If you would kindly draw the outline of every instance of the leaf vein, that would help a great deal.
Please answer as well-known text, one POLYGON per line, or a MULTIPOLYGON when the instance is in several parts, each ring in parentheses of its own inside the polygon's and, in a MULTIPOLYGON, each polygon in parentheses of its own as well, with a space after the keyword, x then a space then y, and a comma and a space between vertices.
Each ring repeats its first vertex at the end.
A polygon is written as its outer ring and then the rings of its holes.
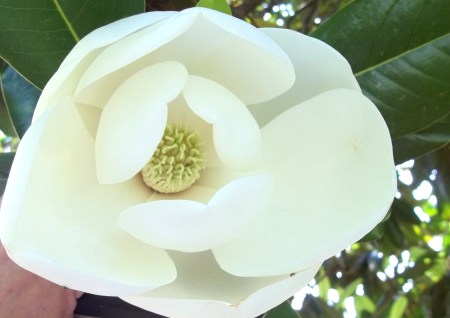
POLYGON ((58 12, 60 13, 61 17, 66 25, 73 38, 74 38, 77 43, 80 39, 69 20, 68 19, 58 1, 59 0, 53 0, 54 5, 55 5, 58 12))
POLYGON ((360 71, 354 74, 355 77, 357 77, 374 70, 379 67, 401 58, 415 51, 416 50, 420 49, 427 46, 427 45, 431 45, 435 42, 439 41, 449 36, 450 36, 450 32, 445 34, 433 40, 426 42, 421 45, 414 48, 412 48, 394 57, 388 59, 372 66, 367 68, 367 69, 360 71))

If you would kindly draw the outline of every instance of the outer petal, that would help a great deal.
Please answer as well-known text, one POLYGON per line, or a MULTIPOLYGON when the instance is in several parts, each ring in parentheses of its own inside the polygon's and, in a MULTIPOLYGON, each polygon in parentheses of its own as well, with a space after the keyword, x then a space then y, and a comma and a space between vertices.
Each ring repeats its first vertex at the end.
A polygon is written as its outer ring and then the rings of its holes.
POLYGON ((198 56, 195 63, 189 63, 192 68, 191 73, 205 77, 222 84, 235 94, 246 104, 250 104, 269 100, 281 94, 291 87, 295 79, 295 74, 291 62, 282 49, 273 41, 259 30, 246 22, 213 10, 202 9, 202 20, 198 21, 184 39, 188 43, 199 43, 196 51, 191 52, 192 56, 198 56), (202 52, 205 43, 209 44, 206 50, 202 52), (199 42, 199 34, 203 34, 202 38, 199 42))
POLYGON ((106 99, 101 92, 118 86, 122 80, 146 66, 168 60, 175 60, 184 64, 190 73, 209 78, 224 85, 247 104, 259 102, 272 98, 284 92, 293 84, 295 74, 290 60, 274 41, 252 26, 238 19, 203 8, 192 8, 183 11, 170 18, 129 36, 113 44, 103 51, 83 76, 77 89, 77 101, 92 105, 102 105, 106 99))
POLYGON ((262 129, 263 139, 263 159, 266 171, 271 173, 275 181, 275 191, 267 210, 233 240, 213 251, 221 267, 232 274, 246 276, 273 275, 297 270, 328 258, 362 237, 381 221, 391 205, 396 188, 396 180, 389 132, 376 107, 364 96, 353 91, 340 89, 327 92, 294 107, 280 115, 262 129))
POLYGON ((261 143, 260 130, 258 125, 246 107, 240 100, 224 87, 208 79, 196 76, 190 76, 183 93, 187 103, 194 113, 207 122, 213 124, 213 134, 215 149, 219 157, 223 164, 232 168, 240 170, 244 170, 253 169, 260 161, 261 143))
POLYGON ((97 29, 81 39, 64 60, 58 71, 54 75, 47 84, 43 91, 37 104, 33 119, 35 120, 57 101, 64 96, 69 96, 73 94, 80 78, 87 68, 102 50, 102 48, 142 28, 153 24, 176 13, 174 12, 155 12, 151 14, 140 14, 116 21, 106 26, 97 29))
POLYGON ((207 250, 225 243, 233 237, 252 221, 264 205, 265 201, 263 198, 267 197, 271 191, 272 181, 268 175, 257 175, 232 181, 217 192, 207 204, 194 201, 182 200, 159 200, 131 207, 124 211, 119 218, 119 225, 126 231, 138 239, 156 247, 187 252, 195 252, 207 250))
POLYGON ((291 296, 305 285, 312 279, 319 268, 320 264, 315 265, 290 277, 288 275, 262 278, 243 278, 230 275, 219 269, 212 256, 208 253, 188 254, 170 253, 178 266, 178 279, 173 283, 138 297, 123 297, 124 300, 147 310, 172 318, 253 318, 276 306, 291 296))
POLYGON ((86 130, 73 104, 67 100, 43 115, 32 125, 21 142, 12 168, 2 204, 0 227, 0 236, 12 259, 25 268, 54 282, 72 288, 98 294, 119 295, 142 292, 172 281, 176 275, 174 265, 165 251, 141 243, 131 238, 117 227, 116 222, 118 213, 125 208, 146 200, 148 192, 139 179, 112 186, 101 186, 97 183, 95 173, 94 144, 91 136, 86 130))
POLYGON ((274 40, 284 50, 291 60, 294 66, 296 77, 294 85, 286 92, 272 100, 264 103, 253 105, 249 107, 261 127, 287 109, 301 102, 328 90, 340 88, 345 88, 352 89, 358 92, 361 91, 357 82, 348 63, 342 55, 326 43, 292 30, 263 28, 261 31, 274 40))
POLYGON ((167 120, 167 103, 176 98, 185 85, 187 77, 187 71, 182 65, 176 62, 165 62, 148 67, 130 77, 116 90, 107 103, 101 117, 96 138, 96 152, 97 172, 100 183, 108 184, 126 181, 138 173, 151 157, 162 138, 167 120), (126 147, 126 151, 120 151, 121 147, 126 147))

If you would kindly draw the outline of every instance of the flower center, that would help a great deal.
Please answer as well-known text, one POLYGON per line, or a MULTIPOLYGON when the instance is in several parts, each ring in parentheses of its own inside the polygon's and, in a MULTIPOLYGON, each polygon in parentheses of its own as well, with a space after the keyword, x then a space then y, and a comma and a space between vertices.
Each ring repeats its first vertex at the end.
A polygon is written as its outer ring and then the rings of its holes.
POLYGON ((188 188, 199 179, 201 170, 205 169, 205 154, 202 148, 203 143, 197 131, 190 127, 168 123, 165 129, 163 137, 153 155, 141 171, 142 176, 146 185, 158 192, 163 193, 174 193, 182 191, 188 188))

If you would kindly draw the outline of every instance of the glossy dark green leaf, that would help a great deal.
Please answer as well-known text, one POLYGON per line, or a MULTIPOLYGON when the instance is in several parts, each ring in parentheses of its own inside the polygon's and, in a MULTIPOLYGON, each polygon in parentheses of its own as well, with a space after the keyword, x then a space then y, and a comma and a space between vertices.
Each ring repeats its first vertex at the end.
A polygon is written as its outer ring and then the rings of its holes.
POLYGON ((200 0, 197 5, 199 7, 203 7, 208 8, 227 14, 231 15, 232 14, 231 9, 227 1, 223 0, 200 0))
POLYGON ((300 318, 300 316, 292 307, 290 302, 289 301, 285 301, 285 302, 267 312, 264 316, 264 318, 300 318))
MULTIPOLYGON (((17 135, 15 130, 8 110, 5 103, 3 94, 1 86, 0 87, 0 130, 5 134, 11 136, 15 136, 17 135)), ((6 69, 7 65, 4 61, 0 59, 0 77, 4 70, 6 69)))
POLYGON ((6 106, 2 92, 0 90, 0 130, 5 134, 11 136, 15 136, 17 135, 14 128, 10 115, 6 106))
POLYGON ((9 174, 11 167, 15 154, 16 153, 0 153, 0 195, 3 195, 6 185, 6 184, 9 174))
POLYGON ((37 87, 42 88, 57 69, 62 60, 76 43, 80 39, 91 31, 101 26, 127 16, 144 12, 144 0, 11 0, 0 0, 0 56, 37 87))
POLYGON ((361 239, 360 238, 359 242, 369 242, 374 241, 382 237, 384 233, 384 224, 382 223, 380 223, 372 230, 361 239))
POLYGON ((389 242, 389 245, 393 245, 397 249, 401 249, 405 248, 405 241, 402 233, 400 228, 398 224, 395 220, 394 218, 391 218, 385 222, 383 240, 389 242))
POLYGON ((1 75, 1 85, 4 96, 4 100, 15 128, 15 130, 20 138, 22 137, 30 125, 35 107, 41 91, 26 80, 11 67, 7 67, 1 75))
POLYGON ((450 0, 355 0, 316 30, 313 35, 333 46, 347 58, 364 92, 378 107, 386 120, 393 138, 398 138, 427 128, 447 115, 450 110, 450 18, 450 0))
POLYGON ((416 224, 418 225, 422 223, 414 211, 412 206, 411 206, 407 203, 404 201, 395 198, 392 206, 391 209, 391 215, 396 221, 411 224, 416 224))
POLYGON ((408 160, 417 158, 418 157, 441 148, 450 143, 450 115, 442 119, 431 126, 422 130, 393 140, 394 152, 394 157, 396 164, 400 164, 408 160))

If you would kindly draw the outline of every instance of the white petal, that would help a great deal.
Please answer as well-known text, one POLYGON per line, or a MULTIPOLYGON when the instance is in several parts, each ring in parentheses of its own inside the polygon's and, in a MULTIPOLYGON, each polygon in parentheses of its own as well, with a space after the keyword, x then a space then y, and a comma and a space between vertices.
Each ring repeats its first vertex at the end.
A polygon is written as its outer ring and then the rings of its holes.
POLYGON ((100 186, 96 179, 93 139, 82 123, 76 108, 70 101, 66 100, 43 115, 30 127, 21 142, 13 164, 4 196, 0 216, 0 236, 12 259, 28 270, 58 284, 80 290, 98 294, 118 295, 141 292, 171 282, 176 276, 174 265, 165 251, 142 243, 130 238, 117 227, 116 222, 119 211, 144 201, 148 198, 148 191, 137 178, 118 185, 108 186, 100 186))
POLYGON ((199 180, 195 184, 199 186, 203 186, 212 188, 216 190, 216 191, 223 187, 226 184, 232 181, 240 178, 246 175, 245 174, 237 172, 234 170, 223 166, 218 167, 211 167, 207 168, 201 172, 201 176, 199 180))
POLYGON ((295 79, 294 69, 289 59, 276 43, 253 26, 238 19, 203 8, 191 8, 178 13, 172 17, 133 34, 111 45, 101 53, 83 77, 77 90, 77 101, 92 105, 100 105, 104 103, 105 97, 101 95, 105 88, 116 88, 124 78, 145 67, 168 60, 175 60, 185 65, 189 73, 209 78, 222 84, 248 104, 264 101, 279 95, 291 87, 295 79))
POLYGON ((233 240, 213 251, 221 267, 232 274, 245 276, 272 275, 300 269, 311 264, 325 260, 361 238, 383 219, 391 204, 396 190, 396 181, 390 136, 385 123, 377 109, 366 97, 351 90, 340 89, 327 92, 290 109, 277 117, 262 129, 264 170, 274 176, 275 188, 271 202, 265 212, 233 240))
POLYGON ((35 109, 33 116, 33 122, 50 109, 58 104, 58 102, 62 99, 72 96, 75 91, 77 85, 80 78, 87 68, 101 51, 101 49, 97 49, 90 52, 89 54, 78 60, 73 60, 60 66, 57 72, 52 77, 46 85, 41 94, 35 109))
POLYGON ((278 43, 290 58, 294 66, 296 77, 294 85, 285 93, 276 98, 265 103, 250 106, 251 111, 260 125, 262 126, 287 109, 319 94, 328 90, 340 88, 345 88, 352 89, 358 92, 361 91, 357 82, 347 61, 332 47, 321 41, 292 30, 263 28, 261 31, 278 43))
POLYGON ((174 12, 155 12, 151 14, 140 14, 122 19, 97 29, 90 33, 78 42, 65 59, 58 70, 46 85, 42 93, 35 110, 33 119, 35 120, 62 97, 73 95, 79 79, 88 67, 95 59, 102 50, 102 48, 142 28, 153 24, 176 13, 174 12))
MULTIPOLYGON (((154 63, 140 63, 138 67, 132 68, 128 68, 121 73, 112 73, 136 61, 176 38, 181 34, 185 32, 195 20, 195 16, 180 13, 178 13, 166 19, 125 37, 119 41, 114 42, 103 51, 86 71, 80 81, 76 91, 77 101, 88 104, 101 106, 104 99, 108 97, 103 94, 106 88, 112 89, 118 85, 126 78, 143 68, 153 64, 154 63), (109 74, 111 82, 103 83, 95 83, 109 74)), ((162 61, 170 60, 169 56, 162 61)), ((154 13, 147 13, 148 16, 154 13)))
POLYGON ((138 173, 151 157, 161 140, 167 121, 167 104, 177 96, 185 85, 187 73, 184 67, 176 62, 164 62, 144 69, 130 77, 116 90, 107 103, 101 117, 98 129, 96 143, 96 152, 97 172, 100 183, 108 184, 126 181, 138 173))
POLYGON ((225 15, 213 10, 201 8, 189 9, 201 12, 201 17, 183 37, 180 42, 193 46, 184 58, 191 74, 202 76, 217 82, 226 87, 237 96, 246 104, 251 104, 271 99, 281 94, 291 87, 295 79, 295 74, 291 61, 284 51, 277 44, 258 29, 248 23, 229 15, 225 15))
POLYGON ((138 297, 123 297, 125 301, 150 311, 172 318, 210 318, 214 317, 227 318, 253 318, 265 312, 281 303, 303 287, 312 279, 319 268, 320 264, 315 265, 290 277, 288 275, 262 278, 245 278, 229 275, 218 267, 210 253, 185 254, 179 253, 170 253, 177 265, 179 275, 173 283, 138 297))
POLYGON ((207 122, 213 124, 213 134, 215 149, 222 163, 232 168, 239 170, 247 170, 253 168, 260 163, 261 140, 259 127, 245 105, 234 95, 224 87, 208 79, 191 75, 188 79, 186 86, 183 93, 187 103, 194 113, 207 122))
POLYGON ((261 209, 271 189, 271 178, 265 175, 257 175, 236 180, 228 184, 218 191, 207 204, 186 200, 159 200, 131 207, 125 210, 119 217, 119 225, 130 234, 140 240, 154 246, 187 252, 195 252, 207 250, 220 245, 228 241, 252 221, 261 209))
POLYGON ((97 29, 93 31, 80 40, 74 48, 68 55, 63 62, 63 65, 73 59, 77 60, 96 48, 107 46, 131 34, 160 21, 168 18, 176 14, 176 12, 166 11, 155 11, 150 14, 148 13, 143 13, 118 20, 97 29))
POLYGON ((180 125, 185 125, 197 131, 202 141, 202 149, 205 153, 206 167, 215 167, 224 165, 220 161, 215 150, 213 140, 213 129, 212 125, 206 122, 192 111, 188 106, 182 94, 169 104, 168 117, 168 122, 180 125))

